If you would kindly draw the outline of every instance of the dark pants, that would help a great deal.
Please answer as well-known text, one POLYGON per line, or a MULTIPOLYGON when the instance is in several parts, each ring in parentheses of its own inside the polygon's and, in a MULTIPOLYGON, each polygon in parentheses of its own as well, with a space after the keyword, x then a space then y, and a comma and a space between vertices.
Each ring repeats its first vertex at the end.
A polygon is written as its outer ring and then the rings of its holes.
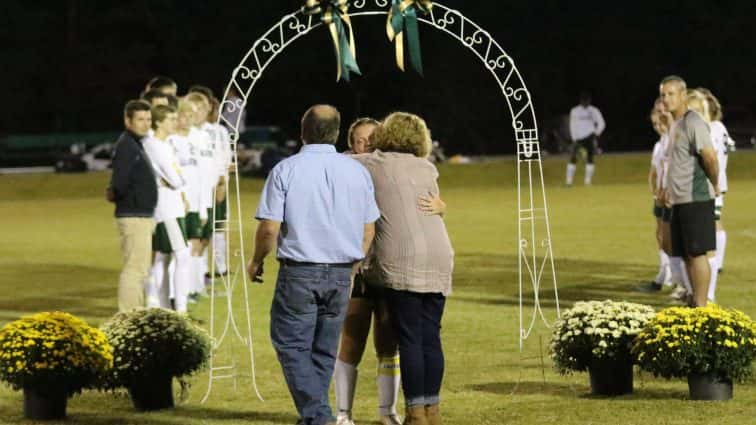
POLYGON ((594 160, 594 154, 596 139, 596 135, 591 135, 591 136, 575 141, 572 146, 572 151, 570 161, 570 163, 575 164, 577 160, 578 151, 582 148, 586 150, 586 162, 589 164, 593 164, 594 160))
POLYGON ((346 314, 349 297, 351 266, 317 265, 288 265, 281 263, 271 309, 270 334, 290 392, 303 425, 322 425, 333 419, 328 396, 328 391, 333 372, 341 329, 346 314))
POLYGON ((387 289, 386 295, 391 321, 398 339, 399 346, 402 387, 407 406, 437 404, 444 372, 444 357, 440 337, 441 322, 446 298, 439 293, 420 293, 387 289))
POLYGON ((714 216, 714 200, 673 205, 670 224, 671 230, 672 255, 691 258, 705 254, 716 249, 716 226, 714 216))

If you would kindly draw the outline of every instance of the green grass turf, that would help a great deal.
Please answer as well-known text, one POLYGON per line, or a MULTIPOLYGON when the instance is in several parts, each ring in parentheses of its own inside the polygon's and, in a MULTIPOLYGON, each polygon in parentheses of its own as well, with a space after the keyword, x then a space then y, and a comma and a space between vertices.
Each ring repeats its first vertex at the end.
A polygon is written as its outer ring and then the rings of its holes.
MULTIPOLYGON (((527 341, 523 352, 518 351, 518 315, 515 166, 511 159, 472 165, 441 165, 441 192, 449 207, 446 222, 456 253, 454 292, 448 302, 443 324, 446 364, 442 407, 447 424, 738 424, 756 423, 756 388, 753 383, 735 385, 735 400, 723 403, 687 402, 687 384, 682 381, 657 380, 647 374, 636 374, 635 394, 614 399, 590 397, 587 373, 562 377, 553 372, 549 359, 539 356, 539 345, 548 345, 548 331, 541 325, 527 341)), ((116 282, 119 270, 118 239, 111 206, 102 199, 107 173, 79 175, 26 175, 0 176, 0 215, 3 219, 0 253, 0 324, 33 312, 58 309, 79 315, 94 324, 100 324, 115 311, 116 282)), ((594 186, 563 188, 564 158, 546 158, 544 164, 559 292, 563 309, 578 300, 608 298, 648 303, 660 309, 668 304, 665 296, 638 293, 633 289, 654 276, 657 266, 650 198, 645 181, 650 156, 646 154, 599 156, 594 186)), ((88 392, 69 400, 69 423, 89 425, 110 424, 293 424, 297 419, 268 337, 268 311, 277 264, 269 258, 264 285, 249 286, 259 388, 266 401, 258 401, 251 390, 250 379, 240 378, 236 392, 230 380, 217 381, 207 404, 198 403, 207 386, 207 372, 193 378, 188 400, 173 410, 147 414, 134 413, 127 397, 88 392)), ((738 151, 730 160, 731 185, 723 216, 729 232, 725 273, 721 275, 718 294, 720 303, 756 315, 752 261, 756 240, 751 207, 756 204, 756 154, 738 151)), ((375 357, 370 346, 361 365, 355 414, 358 423, 376 423, 375 357)), ((0 424, 22 424, 21 394, 0 386, 0 424)), ((253 215, 262 181, 245 179, 241 184, 247 240, 254 231, 253 215)), ((224 348, 219 354, 221 360, 237 359, 244 372, 249 360, 231 338, 224 347, 234 347, 234 357, 224 348)), ((206 300, 195 306, 192 315, 208 321, 210 303, 206 300)), ((543 292, 546 317, 555 317, 553 297, 543 292)), ((241 291, 237 291, 236 306, 241 308, 241 291)), ((576 180, 582 181, 582 165, 576 180)))

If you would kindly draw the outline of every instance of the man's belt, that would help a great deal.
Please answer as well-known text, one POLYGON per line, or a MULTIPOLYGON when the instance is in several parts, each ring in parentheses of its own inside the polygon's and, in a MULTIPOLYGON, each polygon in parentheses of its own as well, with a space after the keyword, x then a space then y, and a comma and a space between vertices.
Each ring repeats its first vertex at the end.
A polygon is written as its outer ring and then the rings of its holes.
POLYGON ((295 261, 290 259, 282 258, 278 258, 278 260, 282 265, 291 266, 319 266, 342 267, 347 267, 351 268, 353 266, 354 262, 342 263, 325 263, 307 262, 303 262, 295 261))

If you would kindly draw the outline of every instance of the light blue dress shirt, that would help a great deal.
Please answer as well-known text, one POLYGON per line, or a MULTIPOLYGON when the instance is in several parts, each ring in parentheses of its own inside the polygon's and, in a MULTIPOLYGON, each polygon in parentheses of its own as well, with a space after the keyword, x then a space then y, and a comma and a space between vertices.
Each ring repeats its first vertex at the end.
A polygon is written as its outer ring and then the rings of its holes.
POLYGON ((314 144, 303 146, 299 153, 288 158, 276 165, 267 178, 255 217, 259 220, 263 219, 282 222, 276 257, 301 262, 326 263, 332 264, 354 262, 363 258, 362 243, 365 224, 374 222, 381 216, 375 200, 372 178, 366 168, 350 157, 337 153, 333 145, 314 144))

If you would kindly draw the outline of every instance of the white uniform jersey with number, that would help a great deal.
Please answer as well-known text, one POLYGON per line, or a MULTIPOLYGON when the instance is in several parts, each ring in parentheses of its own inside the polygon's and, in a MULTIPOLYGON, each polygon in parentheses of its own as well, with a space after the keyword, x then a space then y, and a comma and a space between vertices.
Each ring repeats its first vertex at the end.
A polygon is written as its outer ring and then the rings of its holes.
POLYGON ((154 169, 158 184, 158 200, 155 212, 155 221, 160 222, 185 216, 186 212, 182 197, 182 192, 186 183, 173 145, 169 141, 147 136, 144 141, 144 147, 154 169))
POLYGON ((712 143, 717 154, 719 169, 718 181, 720 192, 725 193, 728 189, 727 175, 726 173, 729 149, 732 143, 726 128, 720 121, 714 121, 710 123, 710 131, 712 143))
POLYGON ((213 148, 213 156, 218 179, 222 178, 226 179, 228 174, 228 169, 231 163, 230 136, 225 127, 219 124, 213 123, 204 123, 202 129, 209 135, 213 148))
POLYGON ((193 127, 190 131, 190 137, 196 141, 199 149, 198 162, 200 178, 201 182, 200 187, 200 214, 204 209, 204 214, 207 214, 207 209, 214 207, 213 193, 218 180, 213 153, 212 141, 206 131, 193 127))
POLYGON ((667 135, 662 135, 659 139, 654 146, 652 154, 651 164, 654 168, 656 172, 656 187, 661 189, 663 180, 664 172, 665 155, 666 155, 668 139, 667 135))
POLYGON ((198 164, 199 148, 194 140, 188 134, 184 136, 175 134, 169 137, 169 140, 176 151, 178 160, 184 174, 185 186, 185 192, 189 206, 189 212, 200 213, 200 198, 201 184, 198 164))

